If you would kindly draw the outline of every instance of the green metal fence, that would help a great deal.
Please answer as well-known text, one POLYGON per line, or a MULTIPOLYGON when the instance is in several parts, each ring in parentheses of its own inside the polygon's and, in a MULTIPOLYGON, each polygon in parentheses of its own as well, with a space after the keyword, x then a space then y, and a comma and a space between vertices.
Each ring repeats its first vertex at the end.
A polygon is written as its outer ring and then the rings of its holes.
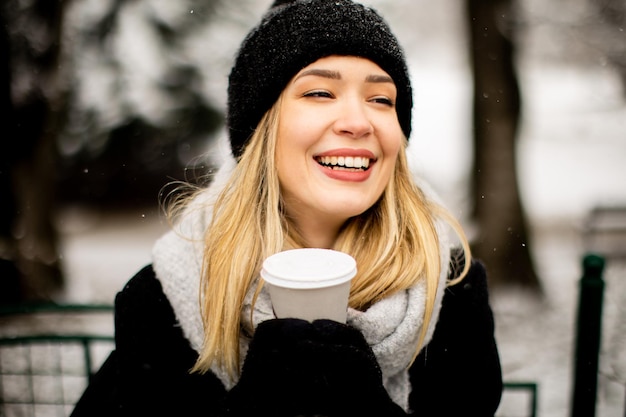
POLYGON ((26 417, 36 417, 40 416, 63 417, 68 416, 88 383, 92 375, 113 348, 114 344, 112 333, 102 334, 89 326, 94 314, 104 314, 112 322, 112 306, 90 305, 65 305, 47 304, 45 305, 24 305, 0 309, 0 323, 2 330, 0 337, 0 416, 5 417, 19 416, 26 417), (83 328, 81 332, 67 331, 73 327, 83 328))
MULTIPOLYGON (((60 417, 68 416, 94 373, 115 345, 112 331, 97 332, 91 325, 93 314, 104 314, 112 322, 113 307, 109 305, 74 305, 38 304, 13 306, 9 308, 0 308, 0 335, 0 417, 10 417, 14 416, 31 417, 45 416, 60 417), (85 322, 77 326, 81 331, 64 329, 68 323, 81 319, 85 322), (46 329, 41 333, 40 328, 46 329), (36 325, 43 322, 43 326, 36 325)), ((530 399, 519 416, 537 417, 537 384, 533 382, 505 382, 505 393, 522 392, 530 399)))
MULTIPOLYGON (((523 416, 536 417, 538 410, 538 384, 535 382, 517 382, 509 381, 504 383, 504 399, 508 393, 517 392, 523 392, 528 398, 528 404, 521 410, 519 410, 519 416, 523 416)), ((497 412, 496 416, 501 416, 497 412)), ((508 417, 503 415, 502 415, 502 417, 508 417)))

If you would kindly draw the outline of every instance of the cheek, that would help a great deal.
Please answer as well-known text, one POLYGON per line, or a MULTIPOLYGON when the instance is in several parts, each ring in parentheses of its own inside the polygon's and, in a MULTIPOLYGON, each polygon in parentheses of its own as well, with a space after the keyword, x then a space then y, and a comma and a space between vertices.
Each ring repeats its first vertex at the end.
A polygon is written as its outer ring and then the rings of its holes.
POLYGON ((401 138, 397 140, 392 142, 388 145, 388 151, 392 158, 397 159, 399 152, 401 152, 403 148, 403 139, 401 138))
POLYGON ((394 160, 394 164, 397 159, 398 155, 404 148, 403 143, 404 145, 404 137, 400 134, 390 137, 381 143, 383 149, 383 153, 389 158, 394 160))
POLYGON ((289 144, 293 145, 292 137, 293 137, 291 125, 287 123, 280 122, 278 128, 277 132, 276 147, 276 165, 279 170, 289 161, 289 153, 291 152, 289 144))
POLYGON ((280 164, 284 166, 287 165, 305 164, 310 156, 309 154, 313 145, 318 141, 319 133, 311 123, 310 118, 301 118, 293 117, 286 123, 279 125, 277 141, 276 145, 277 159, 284 159, 280 164))
POLYGON ((385 115, 384 118, 378 119, 379 123, 377 126, 379 134, 379 142, 382 149, 383 153, 389 156, 396 155, 403 147, 405 140, 404 135, 395 115, 385 115))
POLYGON ((394 174, 398 163, 399 153, 404 151, 404 147, 403 145, 404 141, 404 137, 396 138, 387 141, 382 144, 384 153, 386 157, 387 162, 385 168, 385 182, 388 183, 390 179, 394 174))
POLYGON ((300 176, 306 156, 305 146, 301 142, 301 137, 289 126, 284 126, 279 128, 275 154, 276 163, 276 167, 281 184, 287 184, 294 181, 295 177, 300 176))

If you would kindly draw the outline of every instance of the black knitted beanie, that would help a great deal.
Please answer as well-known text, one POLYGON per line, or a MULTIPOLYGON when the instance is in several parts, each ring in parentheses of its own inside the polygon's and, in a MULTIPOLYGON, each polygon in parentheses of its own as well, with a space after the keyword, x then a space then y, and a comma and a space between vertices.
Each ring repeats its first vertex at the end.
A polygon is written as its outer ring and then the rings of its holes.
POLYGON ((232 152, 235 157, 239 158, 264 114, 270 109, 290 80, 303 68, 321 58, 332 55, 357 56, 369 59, 377 64, 393 78, 397 89, 396 109, 400 125, 406 137, 410 136, 411 126, 412 92, 403 51, 385 21, 372 9, 348 0, 305 0, 287 1, 276 0, 257 27, 250 32, 241 45, 229 78, 227 121, 232 152))

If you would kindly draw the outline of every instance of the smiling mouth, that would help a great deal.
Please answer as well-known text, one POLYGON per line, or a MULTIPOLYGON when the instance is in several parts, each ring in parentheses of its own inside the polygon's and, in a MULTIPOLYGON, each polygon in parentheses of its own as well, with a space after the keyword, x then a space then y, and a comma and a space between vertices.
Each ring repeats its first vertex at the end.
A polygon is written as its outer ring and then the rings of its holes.
POLYGON ((348 156, 322 156, 316 157, 316 161, 321 165, 334 170, 361 171, 365 171, 369 169, 371 163, 370 158, 354 156, 356 157, 348 156))

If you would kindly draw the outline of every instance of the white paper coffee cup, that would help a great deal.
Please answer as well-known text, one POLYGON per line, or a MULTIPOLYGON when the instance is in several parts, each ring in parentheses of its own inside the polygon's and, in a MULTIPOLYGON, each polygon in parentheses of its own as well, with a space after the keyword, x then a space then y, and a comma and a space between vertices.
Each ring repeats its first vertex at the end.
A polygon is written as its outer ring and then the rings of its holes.
POLYGON ((329 319, 345 323, 347 316, 347 309, 351 280, 356 274, 357 270, 354 258, 342 252, 327 249, 303 248, 280 252, 269 257, 264 262, 261 272, 261 276, 267 283, 275 314, 279 318, 298 318, 310 321, 318 319, 329 319))

